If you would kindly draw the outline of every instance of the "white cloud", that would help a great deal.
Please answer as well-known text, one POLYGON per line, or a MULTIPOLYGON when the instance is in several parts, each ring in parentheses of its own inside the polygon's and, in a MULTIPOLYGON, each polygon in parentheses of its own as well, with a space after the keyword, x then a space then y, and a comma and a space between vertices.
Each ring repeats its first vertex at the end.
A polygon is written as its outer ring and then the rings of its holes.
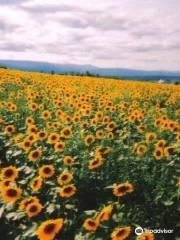
POLYGON ((105 67, 119 67, 147 69, 180 70, 179 64, 180 60, 180 24, 179 20, 180 12, 180 0, 113 0, 109 1, 99 0, 93 0, 89 1, 85 0, 63 0, 59 1, 53 0, 31 0, 23 1, 9 0, 4 1, 0 0, 0 31, 1 35, 0 44, 0 59, 16 59, 33 60, 64 63, 92 64, 105 67))

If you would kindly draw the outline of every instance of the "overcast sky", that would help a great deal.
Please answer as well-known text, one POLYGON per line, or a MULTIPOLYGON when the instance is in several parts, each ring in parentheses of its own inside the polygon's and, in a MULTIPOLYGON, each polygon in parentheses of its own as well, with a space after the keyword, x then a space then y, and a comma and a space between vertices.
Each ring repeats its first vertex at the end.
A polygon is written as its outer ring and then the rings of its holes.
POLYGON ((104 67, 116 67, 151 70, 180 70, 180 0, 77 0, 0 0, 0 59, 13 59, 44 61, 59 63, 89 64, 104 67))

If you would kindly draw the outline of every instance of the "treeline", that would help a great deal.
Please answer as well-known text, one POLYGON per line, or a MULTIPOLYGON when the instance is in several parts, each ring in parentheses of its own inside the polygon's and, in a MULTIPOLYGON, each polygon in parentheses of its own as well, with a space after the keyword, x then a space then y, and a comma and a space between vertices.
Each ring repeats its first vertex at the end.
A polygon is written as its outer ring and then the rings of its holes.
POLYGON ((5 69, 9 69, 5 66, 0 66, 0 68, 5 69))

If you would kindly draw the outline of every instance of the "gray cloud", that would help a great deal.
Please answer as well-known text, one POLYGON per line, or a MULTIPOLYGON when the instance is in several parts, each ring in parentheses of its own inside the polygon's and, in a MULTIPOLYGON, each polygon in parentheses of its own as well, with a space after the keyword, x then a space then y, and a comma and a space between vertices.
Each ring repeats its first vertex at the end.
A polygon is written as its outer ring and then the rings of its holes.
POLYGON ((0 15, 0 31, 2 36, 0 42, 0 51, 1 57, 13 56, 21 59, 42 60, 57 62, 72 62, 80 64, 84 64, 92 63, 100 66, 115 67, 128 67, 148 69, 153 68, 175 69, 179 68, 180 54, 180 25, 178 21, 180 13, 180 2, 176 0, 169 0, 165 1, 161 0, 126 0, 122 1, 116 0, 107 1, 101 0, 92 0, 89 2, 82 0, 77 1, 73 0, 61 0, 61 2, 53 0, 13 0, 0 1, 1 10, 0 15), (161 6, 161 11, 158 10, 161 6))
POLYGON ((42 4, 40 5, 33 6, 23 5, 21 7, 22 9, 33 14, 39 14, 37 15, 44 14, 54 13, 61 12, 73 12, 82 11, 82 8, 80 7, 78 7, 74 5, 72 6, 64 4, 58 5, 60 6, 50 4, 46 5, 42 4))
POLYGON ((10 51, 19 52, 25 51, 28 50, 33 50, 34 46, 30 44, 23 43, 19 43, 7 42, 8 43, 0 44, 0 50, 10 51))
POLYGON ((7 19, 4 19, 0 17, 0 31, 1 33, 5 33, 13 31, 18 28, 18 25, 14 23, 9 22, 7 19))
POLYGON ((0 0, 0 5, 16 5, 26 2, 31 0, 0 0))

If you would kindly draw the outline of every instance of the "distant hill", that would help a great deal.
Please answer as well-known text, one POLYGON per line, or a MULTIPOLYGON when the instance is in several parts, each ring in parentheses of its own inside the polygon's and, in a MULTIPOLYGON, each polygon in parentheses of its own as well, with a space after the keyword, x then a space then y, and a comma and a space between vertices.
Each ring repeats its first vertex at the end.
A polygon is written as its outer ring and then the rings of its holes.
POLYGON ((90 65, 86 65, 64 64, 57 64, 45 62, 26 61, 12 60, 0 60, 0 66, 11 68, 13 69, 17 69, 29 71, 46 72, 52 72, 52 71, 59 74, 76 73, 86 74, 88 72, 92 74, 97 75, 108 77, 116 77, 123 78, 149 80, 169 79, 173 81, 180 81, 180 72, 164 71, 150 71, 136 70, 120 68, 103 68, 97 67, 90 65))

